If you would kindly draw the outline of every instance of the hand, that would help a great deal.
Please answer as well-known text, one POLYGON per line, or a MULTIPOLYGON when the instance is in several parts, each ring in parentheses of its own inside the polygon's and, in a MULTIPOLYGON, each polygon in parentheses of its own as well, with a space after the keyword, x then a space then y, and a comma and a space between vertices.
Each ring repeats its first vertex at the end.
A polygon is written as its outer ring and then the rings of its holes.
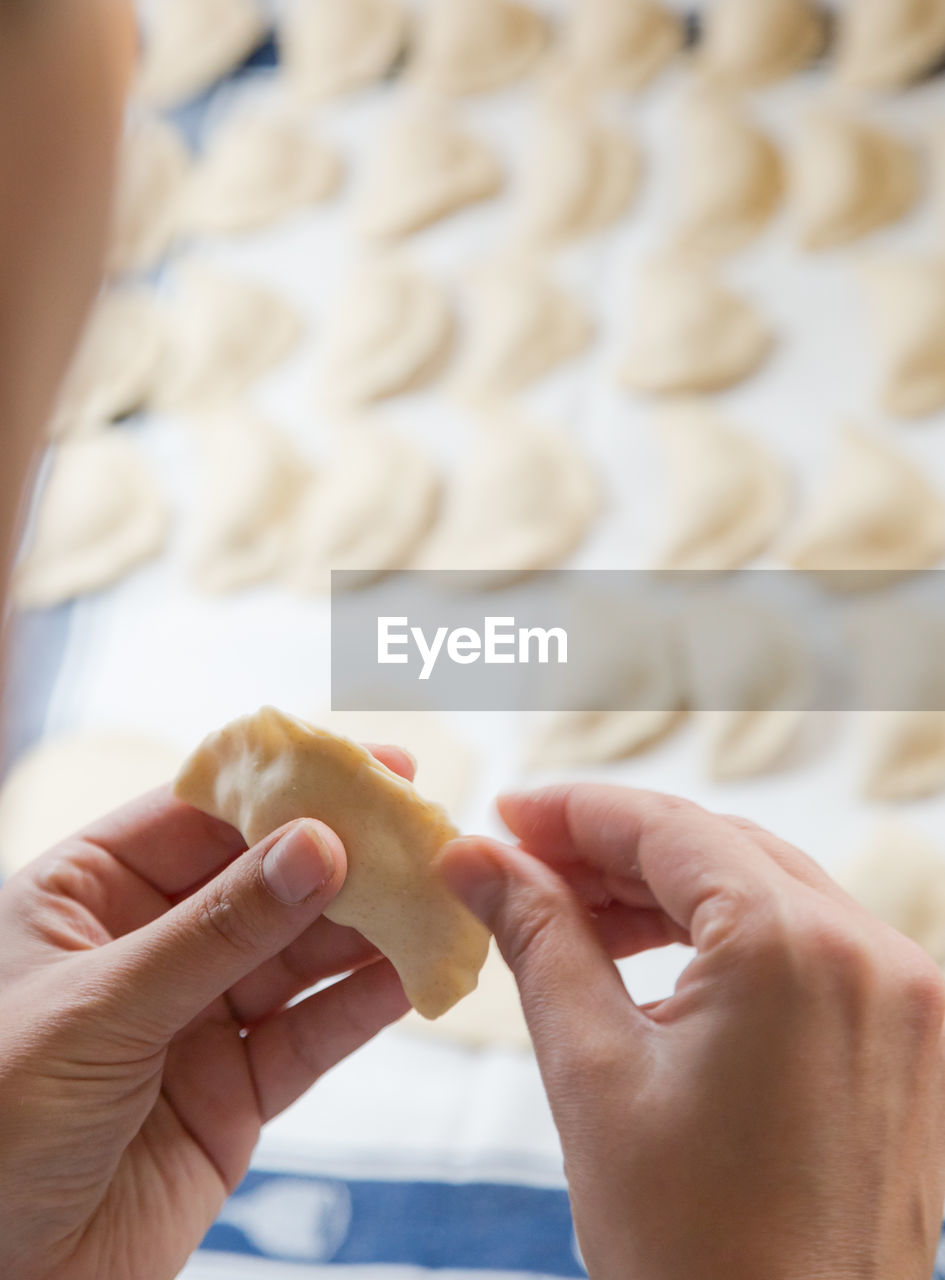
MULTIPOLYGON (((165 788, 106 818, 49 852, 0 889, 0 1273, 7 1280, 163 1280, 175 1277, 244 1173, 263 1124, 304 1092, 320 1075, 408 1010, 395 970, 357 933, 319 918, 346 878, 345 852, 337 835, 315 820, 289 824, 249 851, 232 828, 176 801, 165 788), (353 975, 286 1009, 286 1003, 320 979, 352 970, 353 975)), ((412 777, 413 765, 402 751, 385 747, 374 754, 404 776, 412 777)))
POLYGON ((712 814, 674 797, 604 786, 575 786, 504 798, 499 808, 521 849, 481 839, 457 841, 443 852, 441 866, 453 888, 494 932, 515 975, 562 1144, 578 1235, 593 1280, 759 1280, 929 1280, 945 1194, 945 1077, 943 978, 924 952, 861 909, 803 853, 746 821, 712 814), (697 953, 669 998, 645 1009, 632 1004, 612 960, 673 941, 691 942, 697 953))

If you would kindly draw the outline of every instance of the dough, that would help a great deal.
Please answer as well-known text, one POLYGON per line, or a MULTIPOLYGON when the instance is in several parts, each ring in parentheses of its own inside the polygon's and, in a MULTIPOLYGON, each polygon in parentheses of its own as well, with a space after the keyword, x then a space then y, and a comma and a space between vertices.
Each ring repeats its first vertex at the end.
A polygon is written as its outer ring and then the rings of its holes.
POLYGON ((15 594, 19 608, 43 608, 109 585, 162 549, 167 535, 168 515, 149 468, 132 439, 118 428, 84 438, 62 441, 55 449, 40 495, 27 554, 16 573, 15 594))
POLYGON ((610 226, 628 209, 639 184, 641 164, 638 146, 622 131, 601 123, 573 104, 570 108, 548 108, 542 114, 537 136, 529 149, 524 179, 521 215, 521 239, 527 243, 551 243, 581 237, 610 226))
POLYGON ((167 307, 166 325, 168 340, 154 401, 161 408, 171 410, 207 408, 232 400, 291 353, 303 334, 303 320, 286 300, 259 284, 193 262, 176 270, 173 296, 167 307))
POLYGON ((204 158, 198 163, 183 193, 180 215, 181 232, 199 235, 238 233, 263 227, 293 212, 315 204, 332 195, 340 184, 342 169, 337 153, 314 136, 303 118, 281 108, 258 106, 233 113, 209 140, 204 158))
POLYGON ((455 127, 443 111, 435 113, 415 113, 399 118, 382 141, 362 192, 357 223, 361 234, 373 237, 396 237, 406 235, 441 219, 467 205, 497 195, 504 179, 496 157, 482 142, 455 127))
POLYGON ((682 47, 685 37, 684 20, 656 0, 579 0, 571 6, 571 15, 563 33, 563 53, 566 66, 577 83, 591 89, 608 88, 632 91, 644 87, 682 47))
POLYGON ((355 743, 320 730, 270 707, 235 721, 206 739, 182 767, 174 788, 180 799, 237 827, 250 847, 287 822, 306 816, 321 819, 340 836, 348 856, 348 871, 344 886, 323 914, 332 921, 360 930, 395 966, 411 1003, 424 1017, 436 1018, 474 988, 488 950, 489 933, 448 890, 430 863, 443 845, 458 835, 442 809, 422 799, 414 788, 355 743))
POLYGON ((363 264, 344 288, 336 304, 328 331, 321 375, 321 398, 335 406, 355 406, 418 388, 435 376, 449 356, 455 333, 454 313, 445 292, 435 281, 396 261, 363 264))
POLYGON ((659 560, 659 568, 681 570, 731 570, 762 554, 776 535, 786 515, 788 496, 787 476, 779 463, 757 441, 728 425, 710 409, 690 405, 665 414, 660 425, 666 442, 674 489, 672 528, 659 560))
POLYGON ((339 436, 336 451, 309 486, 299 506, 292 527, 286 563, 286 576, 291 585, 302 591, 326 591, 331 586, 331 570, 347 570, 359 573, 359 584, 371 582, 388 570, 407 567, 416 549, 435 517, 441 483, 434 465, 414 445, 374 423, 348 426, 339 436))
POLYGON ((164 335, 159 311, 151 293, 144 290, 116 289, 104 293, 96 303, 64 385, 51 427, 55 437, 87 434, 142 407, 150 397, 162 356, 164 335))
POLYGON ((406 44, 409 30, 407 11, 398 0, 290 0, 285 9, 279 29, 280 60, 292 89, 306 99, 313 100, 339 95, 383 78, 400 56, 406 44))
POLYGON ((441 520, 419 554, 415 568, 476 571, 477 584, 488 584, 492 576, 510 572, 527 572, 556 567, 579 546, 601 506, 600 489, 588 462, 569 437, 559 430, 534 426, 501 415, 481 425, 475 448, 447 494, 441 520))
POLYGON ((132 734, 84 731, 46 738, 22 755, 7 775, 0 791, 0 874, 10 875, 59 842, 136 797, 171 781, 179 766, 183 754, 163 742, 132 734))
MULTIPOLYGON (((804 570, 907 571, 934 566, 945 550, 945 505, 918 468, 876 436, 849 428, 841 436, 841 453, 818 499, 802 519, 787 546, 786 559, 795 568, 804 570)), ((842 580, 829 585, 847 586, 842 580)), ((868 578, 859 585, 871 585, 868 578)))
POLYGON ((703 92, 690 100, 684 118, 680 150, 681 188, 678 199, 682 214, 677 227, 678 240, 685 248, 699 252, 724 253, 740 248, 754 238, 767 224, 778 207, 784 190, 781 158, 774 143, 729 96, 703 92))
POLYGON ((912 208, 919 195, 918 156, 908 144, 867 121, 837 110, 822 110, 807 119, 793 153, 790 171, 791 191, 799 225, 800 241, 805 250, 819 250, 850 243, 878 228, 896 221, 912 208))
POLYGON ((717 782, 764 774, 781 763, 800 730, 813 693, 813 661, 787 615, 747 598, 723 590, 689 605, 683 617, 686 639, 691 700, 707 730, 709 774, 717 782))
POLYGON ((154 9, 144 40, 144 53, 136 87, 138 96, 148 104, 160 108, 173 107, 198 96, 241 65, 266 38, 269 24, 257 0, 162 0, 154 9))
POLYGON ((190 560, 193 579, 206 592, 223 592, 246 587, 277 574, 287 552, 289 528, 310 471, 287 437, 266 422, 235 409, 188 424, 197 444, 200 459, 201 491, 192 531, 190 560))
POLYGON ((884 410, 893 416, 916 417, 932 414, 945 407, 945 258, 913 256, 872 261, 863 269, 862 280, 868 312, 874 331, 883 372, 881 403, 884 410))
POLYGON ((825 22, 816 5, 805 0, 714 0, 705 10, 703 35, 700 55, 702 66, 712 79, 740 87, 760 86, 785 77, 808 64, 820 54, 825 42, 825 22))
POLYGON ((129 122, 119 159, 108 262, 111 275, 149 271, 165 255, 177 230, 178 201, 191 163, 189 151, 175 127, 156 116, 142 115, 129 122))
POLYGON ((426 1021, 412 1011, 399 1025, 404 1031, 474 1049, 501 1047, 526 1051, 531 1050, 531 1041, 514 977, 493 940, 476 989, 435 1022, 426 1021))
POLYGON ((470 274, 472 309, 468 346, 458 374, 461 385, 475 395, 496 399, 513 394, 587 348, 592 336, 592 324, 581 304, 561 289, 535 262, 502 260, 470 274))
POLYGON ((885 822, 876 831, 868 847, 839 871, 837 878, 841 885, 867 910, 923 947, 941 967, 945 964, 945 859, 928 838, 904 824, 885 822))
POLYGON ((878 90, 889 90, 903 87, 936 68, 945 53, 945 0, 857 0, 842 7, 839 15, 835 65, 838 77, 848 87, 878 90))
POLYGON ((622 371, 622 382, 631 391, 657 393, 706 392, 724 389, 745 379, 765 362, 774 341, 764 321, 747 301, 725 288, 707 265, 683 258, 655 261, 641 272, 635 322, 622 371))
POLYGON ((413 65, 417 80, 427 89, 447 95, 473 94, 498 88, 519 78, 536 60, 545 46, 548 35, 545 21, 533 8, 513 0, 444 0, 429 0, 419 24, 413 65))

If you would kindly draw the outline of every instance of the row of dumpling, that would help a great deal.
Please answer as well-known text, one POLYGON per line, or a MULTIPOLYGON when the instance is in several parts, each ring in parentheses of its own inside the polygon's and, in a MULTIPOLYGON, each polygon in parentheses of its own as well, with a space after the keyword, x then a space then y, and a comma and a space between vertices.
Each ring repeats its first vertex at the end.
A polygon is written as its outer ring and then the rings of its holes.
MULTIPOLYGON (((315 99, 346 93, 384 78, 405 59, 407 76, 433 93, 455 96, 495 90, 544 65, 550 75, 586 90, 612 89, 635 90, 649 82, 688 42, 686 19, 659 0, 572 0, 557 28, 537 6, 516 0, 430 0, 416 8, 397 0, 288 0, 274 33, 289 83, 304 97, 315 99)), ((169 107, 194 98, 241 64, 273 34, 261 0, 163 0, 146 19, 137 94, 152 104, 169 107)), ((709 77, 752 87, 779 79, 817 60, 827 49, 828 24, 824 11, 807 0, 711 0, 694 26, 694 60, 709 77)), ((848 0, 837 15, 833 50, 839 79, 852 86, 883 90, 904 86, 935 69, 945 53, 945 6, 941 0, 848 0)))

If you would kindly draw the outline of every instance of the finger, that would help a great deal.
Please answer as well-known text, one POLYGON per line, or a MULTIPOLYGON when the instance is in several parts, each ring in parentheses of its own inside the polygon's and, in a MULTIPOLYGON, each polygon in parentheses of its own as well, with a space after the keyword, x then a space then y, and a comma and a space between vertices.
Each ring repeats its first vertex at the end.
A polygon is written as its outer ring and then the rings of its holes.
POLYGON ((121 999, 126 1020, 136 1020, 144 1037, 159 1044, 181 1029, 231 986, 284 949, 318 918, 342 885, 346 870, 345 852, 339 838, 329 828, 310 818, 283 827, 240 857, 220 875, 151 924, 99 949, 95 956, 108 975, 110 987, 121 999))
POLYGON ((638 1043, 645 1034, 645 1020, 634 1007, 613 962, 595 931, 588 911, 553 870, 523 852, 491 840, 473 837, 453 841, 440 852, 437 863, 450 888, 491 929, 518 985, 524 1014, 543 1070, 554 1073, 571 1065, 584 1042, 591 1044, 602 1037, 619 1045, 625 1038, 638 1043), (628 1030, 640 1033, 627 1038, 628 1030))
POLYGON ((738 815, 724 815, 726 820, 737 829, 752 835, 769 856, 794 878, 838 900, 846 896, 835 881, 817 863, 798 848, 750 820, 738 815))
POLYGON ((263 1122, 269 1120, 295 1101, 323 1074, 411 1008, 396 973, 388 961, 379 961, 276 1015, 251 1031, 246 1039, 246 1048, 263 1122))
POLYGON ((619 902, 614 902, 593 914, 593 925, 602 944, 612 958, 617 959, 626 958, 650 950, 661 948, 676 943, 691 946, 691 939, 687 931, 681 928, 661 910, 631 907, 619 902))

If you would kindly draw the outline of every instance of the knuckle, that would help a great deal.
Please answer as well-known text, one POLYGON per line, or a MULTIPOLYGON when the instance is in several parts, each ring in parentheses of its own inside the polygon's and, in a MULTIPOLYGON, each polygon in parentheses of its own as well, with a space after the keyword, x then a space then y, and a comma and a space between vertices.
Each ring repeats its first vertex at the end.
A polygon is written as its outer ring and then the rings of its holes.
POLYGON ((257 933, 246 913, 239 908, 227 886, 219 885, 209 885, 200 896, 197 908, 200 927, 207 933, 214 935, 230 949, 239 954, 246 954, 254 949, 257 933))
POLYGON ((868 937, 853 918, 820 912, 809 912, 797 925, 795 931, 795 948, 805 974, 813 972, 816 977, 828 977, 834 986, 850 994, 863 995, 876 986, 879 970, 877 951, 868 937))
POLYGON ((507 963, 516 972, 541 961, 541 957, 554 949, 555 925, 567 903, 563 895, 547 885, 530 891, 527 900, 520 900, 522 895, 512 894, 503 907, 497 931, 503 940, 503 949, 507 963))
POLYGON ((899 997, 907 1023, 918 1031, 939 1034, 945 1021, 945 979, 930 956, 915 945, 911 943, 905 968, 899 983, 899 997))

